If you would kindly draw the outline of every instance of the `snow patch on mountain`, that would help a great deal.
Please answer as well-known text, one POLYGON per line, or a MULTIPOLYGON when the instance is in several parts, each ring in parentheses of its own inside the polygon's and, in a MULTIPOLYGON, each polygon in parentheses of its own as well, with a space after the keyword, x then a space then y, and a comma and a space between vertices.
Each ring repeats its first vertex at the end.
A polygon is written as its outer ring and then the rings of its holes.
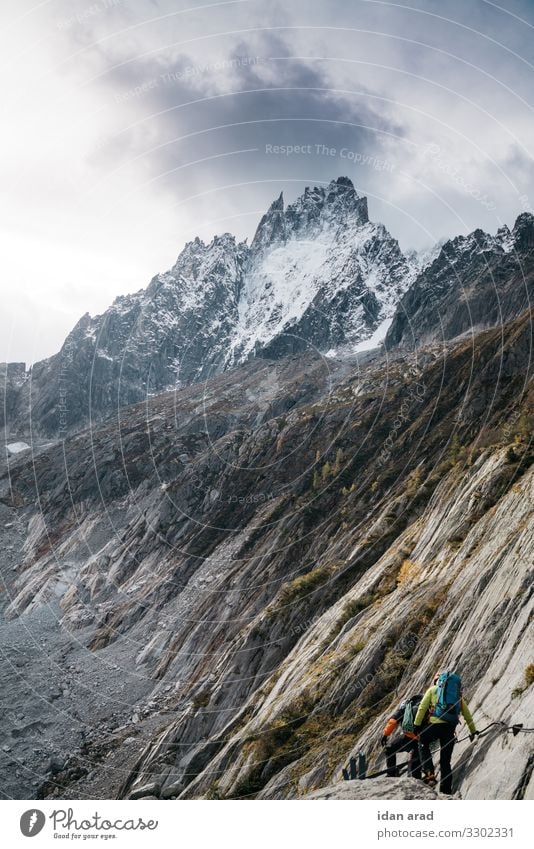
POLYGON ((382 225, 368 221, 366 199, 358 196, 349 178, 341 178, 325 188, 306 189, 303 195, 285 209, 282 194, 272 205, 261 221, 251 247, 238 304, 238 321, 231 343, 227 364, 242 362, 284 334, 302 338, 322 351, 333 341, 343 344, 371 336, 384 319, 391 316, 400 297, 412 279, 412 271, 397 243, 382 225))
POLYGON ((9 455, 15 455, 21 453, 30 449, 30 445, 28 443, 21 441, 6 444, 6 449, 9 455))
POLYGON ((352 349, 354 353, 373 349, 374 348, 379 347, 384 340, 387 334, 387 332, 392 322, 392 316, 389 316, 378 326, 373 334, 369 338, 358 343, 352 349))
POLYGON ((69 409, 62 418, 62 427, 68 429, 88 420, 108 415, 119 407, 144 401, 148 395, 203 380, 256 356, 274 359, 311 349, 322 352, 359 343, 370 338, 390 315, 416 273, 385 226, 369 221, 367 199, 358 195, 350 179, 341 177, 326 186, 307 188, 296 201, 286 206, 281 193, 262 218, 251 243, 240 243, 228 232, 205 243, 199 237, 187 243, 170 270, 156 275, 145 290, 118 297, 107 311, 95 317, 85 314, 71 331, 58 355, 35 366, 32 375, 32 410, 38 410, 41 430, 47 435, 58 432, 57 397, 68 389, 69 409))
POLYGON ((231 346, 231 352, 239 351, 239 359, 246 359, 256 346, 264 344, 282 332, 288 323, 300 319, 318 291, 324 278, 321 273, 327 261, 329 249, 324 241, 299 241, 294 239, 285 245, 273 248, 263 259, 261 263, 253 268, 247 277, 241 293, 238 309, 239 319, 231 346))

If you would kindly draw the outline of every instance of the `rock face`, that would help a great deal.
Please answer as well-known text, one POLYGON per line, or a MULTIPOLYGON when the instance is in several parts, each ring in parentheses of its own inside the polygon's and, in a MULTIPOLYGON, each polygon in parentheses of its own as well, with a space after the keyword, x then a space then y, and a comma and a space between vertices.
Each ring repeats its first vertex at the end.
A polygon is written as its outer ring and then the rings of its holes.
POLYGON ((325 188, 306 189, 304 195, 284 210, 282 195, 271 207, 260 223, 252 244, 239 306, 239 320, 231 346, 231 361, 240 361, 254 353, 272 358, 313 348, 321 351, 366 339, 391 315, 409 280, 410 267, 396 242, 382 225, 371 223, 368 218, 367 199, 358 197, 349 178, 340 178, 325 188))
POLYGON ((237 244, 230 234, 215 238, 208 246, 197 239, 187 245, 171 271, 154 278, 147 289, 132 295, 118 297, 107 312, 94 318, 83 316, 68 337, 57 355, 34 365, 18 399, 12 429, 31 414, 36 434, 62 435, 81 423, 98 421, 106 414, 115 415, 123 406, 143 400, 163 388, 176 387, 202 378, 219 369, 228 347, 230 333, 237 320, 237 302, 242 279, 246 247, 237 244))
POLYGON ((398 779, 379 778, 367 781, 349 781, 329 786, 308 794, 302 798, 306 800, 374 800, 378 799, 401 800, 419 800, 434 801, 439 798, 436 792, 421 782, 410 778, 398 779))
POLYGON ((340 177, 325 188, 307 188, 302 196, 286 208, 281 194, 261 220, 250 247, 226 233, 205 244, 198 238, 187 244, 170 271, 157 275, 145 290, 119 298, 99 317, 83 316, 56 355, 34 365, 28 373, 20 363, 0 365, 0 427, 5 427, 9 440, 62 437, 84 425, 96 423, 158 393, 204 380, 256 357, 274 360, 287 355, 314 351, 332 356, 354 352, 364 342, 376 347, 386 336, 387 349, 413 349, 504 323, 526 310, 534 294, 534 216, 521 214, 512 231, 503 226, 494 237, 479 230, 435 247, 425 255, 405 257, 394 239, 382 225, 369 222, 366 198, 358 196, 349 178, 340 177))
POLYGON ((353 345, 372 336, 393 313, 396 304, 409 283, 413 269, 383 225, 369 222, 366 198, 358 197, 350 180, 341 177, 326 188, 307 189, 297 201, 286 208, 280 195, 261 221, 251 245, 237 243, 229 233, 216 238, 208 245, 197 239, 187 244, 171 270, 155 277, 146 290, 118 298, 102 316, 83 315, 58 354, 35 365, 17 393, 11 384, 6 406, 7 424, 13 434, 24 435, 31 425, 36 436, 63 435, 72 429, 115 413, 125 405, 142 401, 152 394, 202 380, 256 356, 277 358, 285 354, 313 350, 326 352, 336 346, 353 345))
POLYGON ((23 387, 27 380, 26 364, 21 362, 17 363, 5 363, 0 363, 0 433, 5 430, 6 422, 13 423, 14 427, 14 432, 17 433, 17 426, 24 429, 18 413, 18 402, 23 393, 23 387))
MULTIPOLYGON (((1 598, 5 639, 24 671, 24 699, 12 665, 2 670, 2 689, 18 708, 4 719, 9 795, 104 798, 155 795, 161 798, 297 798, 337 782, 350 755, 364 748, 372 769, 384 767, 378 740, 386 718, 404 696, 425 688, 438 668, 457 668, 479 729, 494 722, 533 724, 534 494, 532 404, 531 312, 503 326, 423 351, 327 360, 311 353, 270 361, 256 358, 240 367, 126 409, 116 418, 33 453, 14 456, 0 476, 0 555, 6 591, 1 598), (29 634, 18 657, 15 628, 29 634), (22 754, 33 768, 12 770, 22 754), (37 789, 27 784, 37 773, 43 779, 37 789), (50 653, 41 652, 44 628, 50 653)), ((533 738, 494 726, 474 746, 464 739, 454 752, 455 790, 466 798, 533 798, 533 738)))
POLYGON ((340 798, 349 793, 422 794, 433 792, 410 780, 340 784, 342 769, 351 755, 366 750, 372 769, 384 767, 378 742, 384 722, 404 697, 425 689, 437 669, 457 669, 477 725, 488 732, 472 745, 461 727, 454 755, 455 789, 463 798, 534 799, 534 737, 509 731, 516 723, 531 727, 534 710, 534 495, 532 311, 529 305, 534 269, 534 219, 527 215, 493 237, 479 231, 448 243, 416 276, 395 313, 385 349, 356 353, 351 349, 388 319, 412 272, 393 239, 367 217, 367 204, 346 179, 309 191, 286 209, 280 197, 267 212, 250 247, 227 236, 189 243, 171 271, 155 278, 146 291, 117 300, 104 316, 82 318, 58 355, 26 372, 22 366, 3 366, 2 408, 7 414, 8 445, 20 447, 25 408, 44 434, 60 432, 64 440, 5 452, 0 457, 0 637, 8 662, 0 666, 0 684, 8 705, 0 762, 6 795, 22 798, 302 798, 324 787, 322 798, 340 798), (92 427, 71 432, 89 417, 92 427))
POLYGON ((412 349, 502 324, 521 314, 530 304, 534 295, 534 215, 525 213, 519 216, 512 231, 504 225, 494 237, 478 229, 466 237, 460 236, 444 244, 438 255, 420 274, 401 300, 386 338, 386 346, 391 349, 397 346, 412 349))

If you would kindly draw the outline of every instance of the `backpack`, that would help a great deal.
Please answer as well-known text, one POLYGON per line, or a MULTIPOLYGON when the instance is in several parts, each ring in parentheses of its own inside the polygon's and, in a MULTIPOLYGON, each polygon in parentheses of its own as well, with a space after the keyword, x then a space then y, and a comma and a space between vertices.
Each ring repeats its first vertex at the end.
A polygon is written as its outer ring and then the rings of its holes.
POLYGON ((403 716, 401 724, 401 728, 404 733, 414 733, 414 726, 415 718, 419 704, 421 700, 421 696, 418 695, 410 698, 405 703, 403 716))
POLYGON ((441 720, 455 724, 459 722, 461 709, 462 693, 461 677, 453 672, 444 672, 439 677, 437 683, 437 701, 432 715, 441 720))

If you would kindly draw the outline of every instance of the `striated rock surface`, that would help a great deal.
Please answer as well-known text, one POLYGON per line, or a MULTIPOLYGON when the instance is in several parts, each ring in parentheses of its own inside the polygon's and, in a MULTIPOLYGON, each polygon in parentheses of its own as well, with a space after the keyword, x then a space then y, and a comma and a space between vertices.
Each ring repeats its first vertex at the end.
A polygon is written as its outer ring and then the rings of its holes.
POLYGON ((421 782, 410 778, 399 779, 383 778, 379 778, 367 781, 352 781, 331 785, 303 796, 303 800, 374 800, 378 799, 399 800, 417 800, 434 801, 440 798, 436 792, 421 782))
MULTIPOLYGON (((119 417, 33 453, 13 456, 0 476, 3 636, 11 654, 1 685, 14 706, 5 718, 7 752, 1 752, 11 795, 74 798, 154 795, 160 798, 297 798, 337 782, 350 755, 364 748, 373 767, 384 768, 378 743, 384 720, 404 696, 424 688, 437 669, 455 667, 462 675, 467 697, 479 729, 493 722, 533 724, 534 491, 532 416, 531 312, 503 326, 418 352, 336 359, 297 355, 272 362, 256 358, 242 367, 122 410, 119 417)), ((465 798, 532 798, 533 738, 494 727, 474 745, 462 740, 455 752, 455 789, 465 798)))

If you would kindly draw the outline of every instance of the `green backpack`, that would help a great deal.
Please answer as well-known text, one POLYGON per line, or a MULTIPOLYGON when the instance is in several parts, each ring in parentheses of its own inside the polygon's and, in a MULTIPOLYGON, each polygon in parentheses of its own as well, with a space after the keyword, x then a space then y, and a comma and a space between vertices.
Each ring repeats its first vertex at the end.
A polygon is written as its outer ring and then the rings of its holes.
POLYGON ((421 696, 417 695, 412 697, 405 702, 403 718, 402 717, 401 728, 404 733, 414 733, 414 723, 418 707, 421 701, 421 696))

